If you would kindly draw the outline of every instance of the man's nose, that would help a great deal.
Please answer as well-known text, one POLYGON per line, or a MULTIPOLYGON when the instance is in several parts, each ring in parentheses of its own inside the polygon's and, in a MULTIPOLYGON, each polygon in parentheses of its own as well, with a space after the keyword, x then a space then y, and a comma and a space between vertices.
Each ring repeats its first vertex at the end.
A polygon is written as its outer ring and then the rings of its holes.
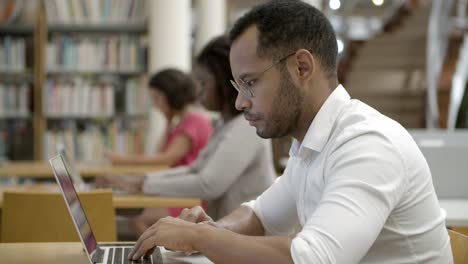
POLYGON ((235 102, 235 106, 237 110, 242 111, 251 107, 251 101, 247 96, 240 92, 238 94, 235 102))

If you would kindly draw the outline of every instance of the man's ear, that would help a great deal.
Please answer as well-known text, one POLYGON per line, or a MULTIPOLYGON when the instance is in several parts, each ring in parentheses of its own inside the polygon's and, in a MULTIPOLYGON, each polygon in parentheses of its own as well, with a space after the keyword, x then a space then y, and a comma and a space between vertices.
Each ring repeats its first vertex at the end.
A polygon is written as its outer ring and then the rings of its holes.
POLYGON ((292 66, 293 74, 297 78, 297 82, 298 82, 302 84, 305 82, 310 79, 316 69, 315 60, 314 56, 307 50, 305 49, 300 49, 296 51, 297 52, 293 55, 293 59, 291 59, 291 65, 289 66, 292 66))

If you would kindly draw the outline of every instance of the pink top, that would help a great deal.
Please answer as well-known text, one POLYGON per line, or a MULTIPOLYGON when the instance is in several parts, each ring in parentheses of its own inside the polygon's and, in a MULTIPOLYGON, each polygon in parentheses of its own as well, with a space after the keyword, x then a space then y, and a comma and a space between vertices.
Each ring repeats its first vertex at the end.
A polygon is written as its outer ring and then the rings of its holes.
POLYGON ((190 138, 191 142, 191 148, 188 154, 187 154, 173 165, 173 167, 184 165, 188 165, 197 158, 200 151, 206 146, 213 131, 212 127, 211 122, 208 118, 203 115, 199 113, 189 113, 176 127, 169 131, 164 148, 165 151, 179 135, 184 134, 190 138))

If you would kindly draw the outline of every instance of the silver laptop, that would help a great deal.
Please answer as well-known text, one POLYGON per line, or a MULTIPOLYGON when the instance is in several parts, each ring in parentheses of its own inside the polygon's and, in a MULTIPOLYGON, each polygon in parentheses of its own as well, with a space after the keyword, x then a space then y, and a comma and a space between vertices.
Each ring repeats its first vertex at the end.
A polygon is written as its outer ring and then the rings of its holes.
POLYGON ((79 236, 81 240, 90 263, 96 264, 105 263, 163 263, 161 253, 158 247, 149 258, 145 258, 138 261, 129 261, 127 257, 134 245, 130 243, 113 244, 98 244, 92 230, 82 206, 73 183, 68 165, 65 162, 63 156, 60 154, 49 160, 51 166, 70 214, 79 236))
POLYGON ((65 145, 61 143, 60 143, 56 145, 57 153, 61 155, 63 160, 67 167, 69 173, 71 177, 73 183, 76 189, 80 191, 83 191, 91 189, 89 185, 86 184, 80 174, 78 169, 75 165, 74 161, 71 157, 66 150, 65 145))
MULTIPOLYGON (((71 177, 73 183, 75 187, 78 191, 86 191, 91 190, 97 187, 92 183, 86 183, 80 173, 73 158, 68 153, 66 149, 64 144, 60 143, 56 147, 57 153, 61 155, 67 167, 69 173, 71 177)), ((129 194, 129 191, 115 186, 109 186, 112 190, 114 194, 129 194)))

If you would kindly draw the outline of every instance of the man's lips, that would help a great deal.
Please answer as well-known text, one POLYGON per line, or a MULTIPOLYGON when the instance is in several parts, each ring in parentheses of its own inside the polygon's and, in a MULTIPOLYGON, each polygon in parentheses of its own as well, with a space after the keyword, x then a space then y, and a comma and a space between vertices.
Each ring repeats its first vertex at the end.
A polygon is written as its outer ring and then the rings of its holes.
POLYGON ((260 119, 251 117, 250 116, 244 115, 244 117, 247 121, 252 122, 258 121, 260 119))
POLYGON ((249 125, 253 126, 257 126, 255 125, 261 120, 257 118, 249 118, 245 117, 246 120, 248 121, 249 125))

